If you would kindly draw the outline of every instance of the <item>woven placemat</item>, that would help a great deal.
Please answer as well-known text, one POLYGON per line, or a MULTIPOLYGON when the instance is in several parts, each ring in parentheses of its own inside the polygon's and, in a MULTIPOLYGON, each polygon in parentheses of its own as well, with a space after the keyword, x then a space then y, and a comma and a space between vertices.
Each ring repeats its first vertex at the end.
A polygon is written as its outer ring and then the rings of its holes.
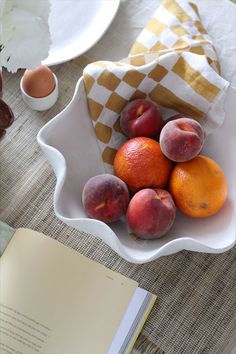
POLYGON ((0 148, 0 219, 15 227, 28 227, 44 233, 71 247, 92 259, 139 282, 140 286, 158 295, 158 300, 151 313, 135 346, 141 353, 172 354, 186 353, 187 354, 202 353, 222 354, 226 346, 233 336, 236 326, 236 247, 220 255, 201 254, 183 251, 175 255, 164 257, 154 262, 142 265, 133 265, 123 260, 101 241, 92 236, 77 231, 65 225, 56 218, 53 211, 53 193, 55 185, 55 178, 51 168, 36 141, 37 132, 47 121, 63 109, 67 104, 72 96, 77 81, 82 72, 83 67, 90 61, 85 55, 78 59, 52 68, 59 80, 61 93, 57 104, 51 109, 43 113, 31 111, 22 100, 19 90, 19 82, 23 71, 11 75, 4 72, 4 98, 16 114, 16 120, 1 143, 0 148))

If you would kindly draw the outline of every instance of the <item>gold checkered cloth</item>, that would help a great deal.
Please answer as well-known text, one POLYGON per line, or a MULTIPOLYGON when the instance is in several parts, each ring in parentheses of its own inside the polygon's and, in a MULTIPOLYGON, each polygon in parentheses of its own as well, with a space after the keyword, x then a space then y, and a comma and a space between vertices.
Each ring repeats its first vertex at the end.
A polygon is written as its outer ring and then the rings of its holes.
POLYGON ((119 119, 120 112, 128 102, 137 98, 145 98, 150 99, 160 105, 165 119, 174 114, 179 112, 198 120, 203 126, 207 134, 223 122, 222 102, 229 83, 220 76, 220 65, 212 42, 201 22, 196 5, 183 0, 164 0, 147 25, 142 31, 133 45, 128 58, 118 62, 100 61, 88 65, 85 69, 83 75, 89 109, 106 170, 110 171, 116 151, 127 138, 123 134, 120 128, 119 119))

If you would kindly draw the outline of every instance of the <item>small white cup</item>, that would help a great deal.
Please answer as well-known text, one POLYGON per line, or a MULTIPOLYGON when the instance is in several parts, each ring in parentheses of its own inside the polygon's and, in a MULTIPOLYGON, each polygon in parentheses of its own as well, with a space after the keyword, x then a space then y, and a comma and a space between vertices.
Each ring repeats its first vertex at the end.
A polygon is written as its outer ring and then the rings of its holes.
POLYGON ((41 111, 47 110, 53 106, 56 102, 58 97, 58 81, 56 76, 53 72, 53 74, 55 81, 55 87, 54 89, 48 96, 39 98, 34 97, 30 96, 24 91, 23 84, 23 77, 21 78, 20 85, 21 94, 24 101, 28 106, 34 110, 41 111))

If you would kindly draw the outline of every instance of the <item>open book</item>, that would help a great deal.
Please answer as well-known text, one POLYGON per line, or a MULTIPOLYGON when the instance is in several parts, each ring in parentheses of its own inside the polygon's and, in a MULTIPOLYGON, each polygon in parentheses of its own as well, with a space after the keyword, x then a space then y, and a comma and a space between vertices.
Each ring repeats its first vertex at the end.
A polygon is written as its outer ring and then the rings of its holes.
POLYGON ((129 353, 156 299, 154 295, 140 288, 136 282, 106 268, 47 236, 28 229, 17 229, 14 234, 0 259, 0 354, 32 354, 36 353, 49 354, 119 354, 129 353))

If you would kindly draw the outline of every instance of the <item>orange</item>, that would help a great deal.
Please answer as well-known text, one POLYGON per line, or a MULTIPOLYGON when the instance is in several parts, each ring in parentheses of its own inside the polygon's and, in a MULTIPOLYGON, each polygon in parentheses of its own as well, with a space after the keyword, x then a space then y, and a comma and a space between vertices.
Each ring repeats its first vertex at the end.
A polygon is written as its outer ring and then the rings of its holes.
POLYGON ((178 208, 186 215, 196 218, 204 218, 213 215, 219 211, 225 202, 227 195, 227 182, 223 171, 215 161, 205 156, 200 155, 189 161, 176 164, 171 174, 169 185, 170 192, 178 208))
POLYGON ((114 160, 114 171, 115 175, 123 180, 128 186, 130 191, 134 192, 147 187, 152 187, 154 188, 163 187, 167 184, 172 168, 172 163, 164 155, 161 150, 158 142, 150 138, 144 137, 137 137, 127 140, 119 149, 114 160))

